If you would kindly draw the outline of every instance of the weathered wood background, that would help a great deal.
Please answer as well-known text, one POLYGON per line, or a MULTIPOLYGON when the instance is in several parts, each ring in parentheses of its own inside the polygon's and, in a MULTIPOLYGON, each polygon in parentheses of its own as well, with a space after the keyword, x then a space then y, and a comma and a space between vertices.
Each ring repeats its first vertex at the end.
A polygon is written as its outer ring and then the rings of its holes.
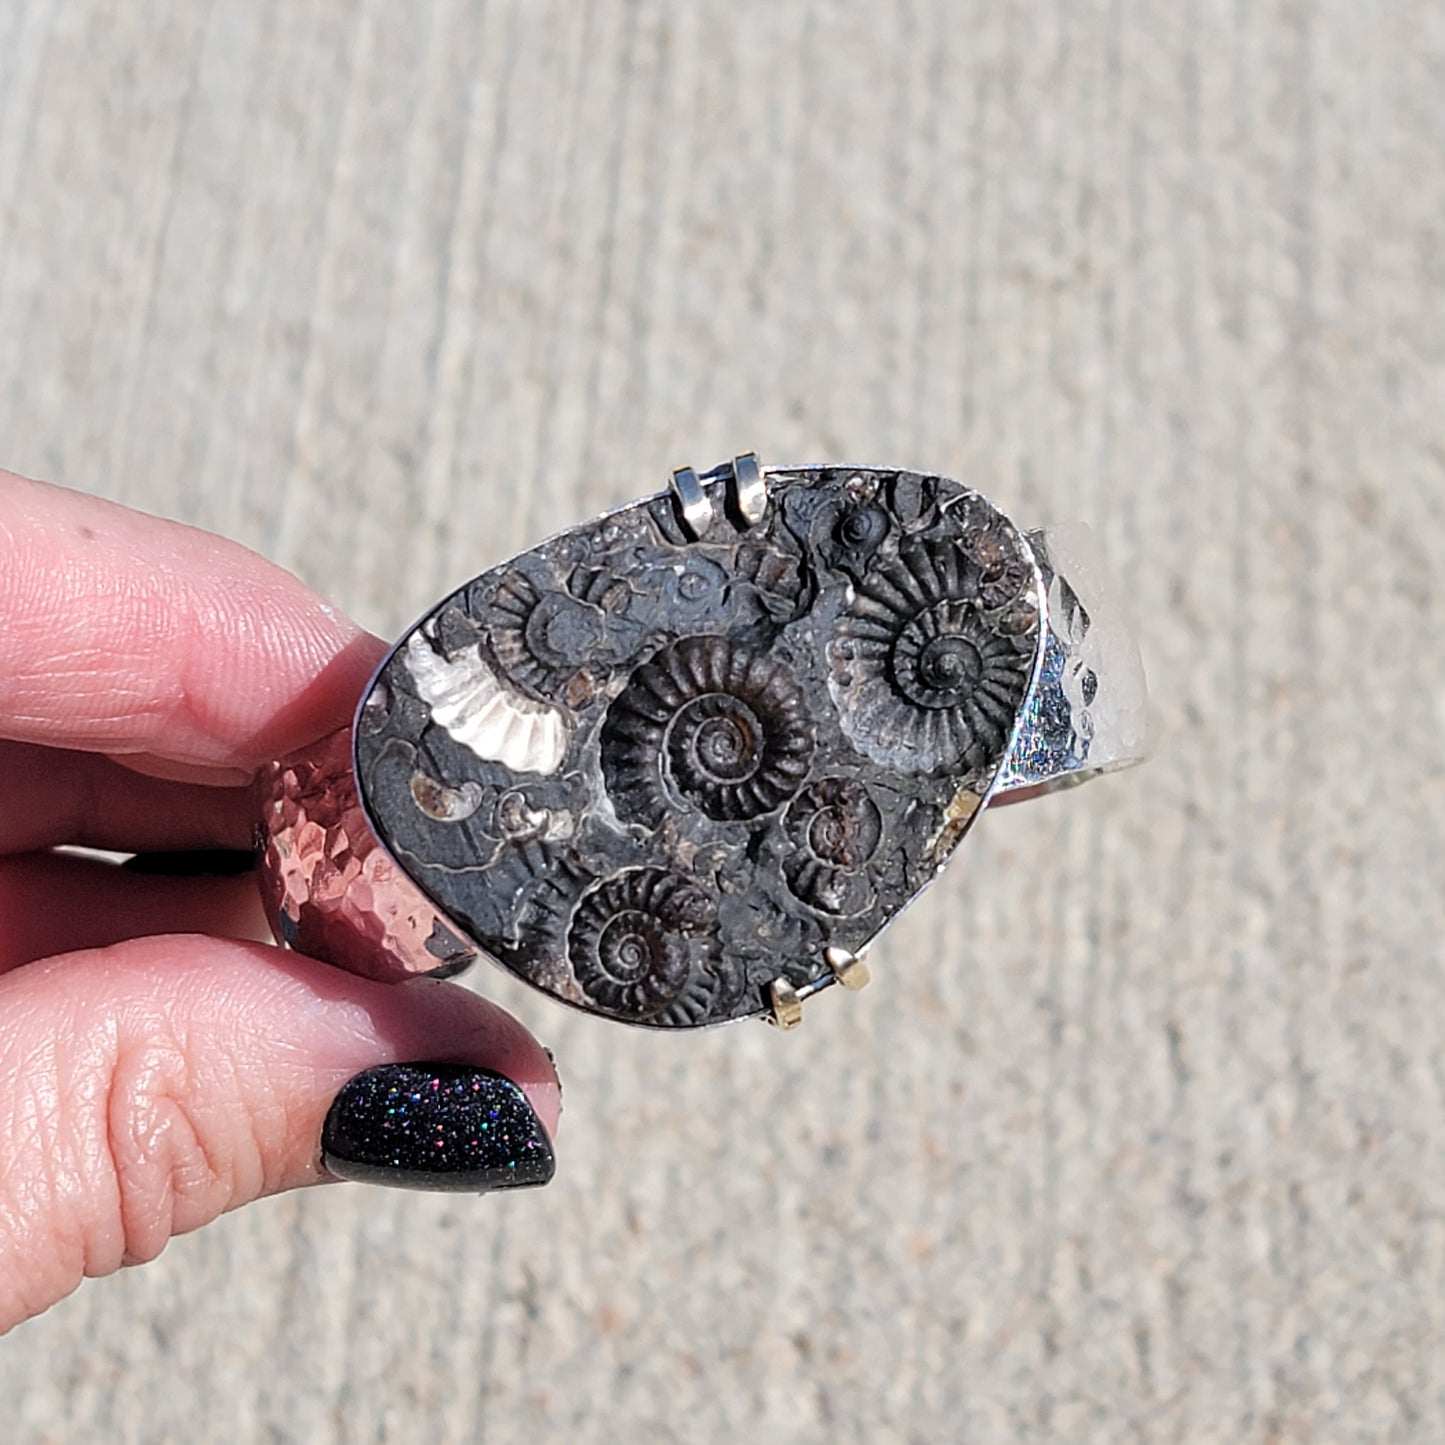
POLYGON ((0 7, 0 462, 230 533, 294 568, 379 632, 553 527, 660 485, 670 466, 756 448, 766 460, 899 460, 971 479, 1024 519, 1095 522, 1140 622, 1162 728, 1148 769, 987 819, 946 878, 876 951, 873 990, 819 1001, 799 1036, 749 1026, 678 1040, 592 1023, 490 974, 477 979, 557 1047, 569 1091, 557 1183, 543 1193, 471 1201, 342 1188, 268 1202, 172 1246, 156 1266, 93 1285, 0 1345, 0 1436, 8 1441, 1205 1442, 1438 1441, 1445 1437, 1445 960, 1442 850, 1445 590, 1445 11, 1427 0, 1254 3, 539 3, 535 0, 4 0, 0 7))

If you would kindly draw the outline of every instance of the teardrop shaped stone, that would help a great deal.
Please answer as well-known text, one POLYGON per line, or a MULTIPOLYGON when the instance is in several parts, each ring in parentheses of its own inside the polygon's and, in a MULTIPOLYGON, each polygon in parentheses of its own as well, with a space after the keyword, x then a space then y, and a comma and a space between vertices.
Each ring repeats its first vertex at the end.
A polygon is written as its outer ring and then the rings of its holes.
POLYGON ((355 728, 356 778, 367 817, 394 860, 463 933, 519 977, 580 1008, 639 1025, 689 1028, 765 1012, 773 979, 800 987, 827 974, 829 946, 858 953, 937 875, 990 791, 1037 673, 1041 648, 1039 572, 1032 550, 1013 524, 977 493, 943 477, 853 467, 769 472, 766 514, 752 527, 733 508, 724 478, 703 479, 712 521, 695 537, 670 493, 652 497, 565 531, 472 580, 443 601, 392 649, 364 702, 355 728))

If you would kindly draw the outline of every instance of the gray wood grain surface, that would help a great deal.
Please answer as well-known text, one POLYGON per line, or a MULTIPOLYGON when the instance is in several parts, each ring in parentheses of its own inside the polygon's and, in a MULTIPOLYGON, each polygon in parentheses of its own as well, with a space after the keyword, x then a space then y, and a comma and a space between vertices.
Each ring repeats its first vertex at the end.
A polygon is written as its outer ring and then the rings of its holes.
POLYGON ((491 973, 476 980, 556 1046, 569 1090, 557 1182, 542 1193, 475 1200, 338 1188, 267 1202, 173 1245, 156 1265, 92 1285, 0 1344, 0 1437, 7 1441, 1435 1442, 1445 1438, 1445 962, 1442 863, 1445 590, 1445 12, 1426 0, 1142 3, 559 3, 359 0, 4 0, 0 7, 0 463, 230 533, 297 570, 374 629, 393 633, 442 592, 559 525, 658 486, 670 466, 756 448, 767 461, 897 460, 970 479, 1026 522, 1075 516, 1095 523, 1141 626, 1162 732, 1148 768, 986 819, 948 875, 877 950, 871 991, 819 1001, 800 1035, 749 1027, 671 1039, 581 1019, 491 973))

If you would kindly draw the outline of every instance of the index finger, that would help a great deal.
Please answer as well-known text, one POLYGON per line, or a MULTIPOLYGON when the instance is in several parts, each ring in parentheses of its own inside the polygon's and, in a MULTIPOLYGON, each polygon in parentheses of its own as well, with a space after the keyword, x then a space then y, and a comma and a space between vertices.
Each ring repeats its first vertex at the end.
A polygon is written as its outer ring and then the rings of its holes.
POLYGON ((342 725, 385 649, 289 573, 240 545, 185 525, 148 516, 106 501, 0 471, 0 737, 61 747, 170 760, 189 768, 252 769, 342 725))

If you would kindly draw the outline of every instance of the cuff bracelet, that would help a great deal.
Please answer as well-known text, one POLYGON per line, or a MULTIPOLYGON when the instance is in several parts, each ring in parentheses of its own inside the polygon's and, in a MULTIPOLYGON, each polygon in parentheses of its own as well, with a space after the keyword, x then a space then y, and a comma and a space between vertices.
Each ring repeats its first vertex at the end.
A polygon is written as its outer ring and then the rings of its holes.
POLYGON ((866 467, 762 468, 750 454, 705 474, 681 467, 667 490, 571 528, 479 575, 433 607, 389 652, 349 728, 265 769, 257 780, 263 897, 279 941, 371 977, 454 973, 484 955, 561 1001, 628 1024, 683 1029, 756 1016, 792 1028, 810 994, 867 981, 864 950, 937 875, 989 803, 1003 796, 1054 789, 1141 760, 1148 722, 1142 666, 1128 630, 1108 607, 1085 528, 1024 532, 978 492, 939 475, 866 467))

